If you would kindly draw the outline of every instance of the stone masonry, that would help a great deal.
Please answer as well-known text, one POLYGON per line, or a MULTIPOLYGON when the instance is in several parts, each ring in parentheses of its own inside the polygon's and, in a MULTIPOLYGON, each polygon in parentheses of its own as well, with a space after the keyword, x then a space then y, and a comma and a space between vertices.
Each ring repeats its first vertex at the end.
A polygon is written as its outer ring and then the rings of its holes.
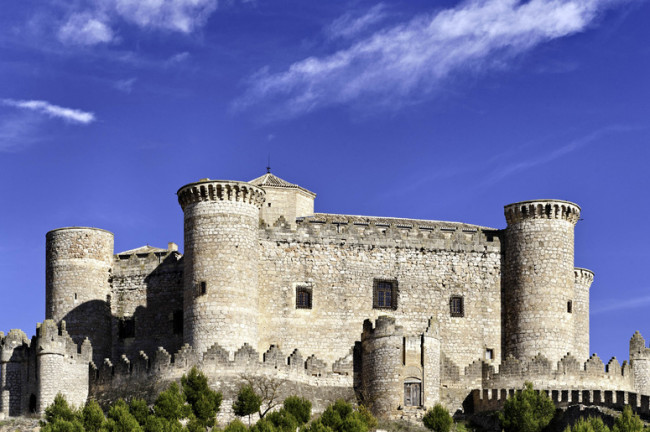
MULTIPOLYGON (((46 318, 31 341, 19 329, 0 335, 0 417, 42 411, 59 391, 77 406, 90 397, 106 404, 119 397, 143 396, 151 400, 159 390, 195 365, 208 375, 211 385, 224 391, 226 407, 244 376, 281 382, 285 396, 295 391, 312 398, 317 412, 338 397, 357 398, 383 417, 413 419, 421 416, 425 409, 440 401, 454 412, 492 406, 483 400, 483 391, 508 392, 531 380, 537 388, 558 392, 603 391, 650 395, 650 350, 638 332, 630 341, 630 363, 612 359, 606 364, 589 351, 589 292, 594 272, 574 266, 574 229, 582 211, 576 204, 558 200, 525 201, 505 206, 505 229, 454 222, 314 213, 315 193, 268 173, 249 182, 202 179, 179 188, 177 195, 184 217, 184 254, 172 242, 165 248, 145 246, 114 254, 112 233, 96 228, 71 227, 53 230, 46 234, 46 318)), ((233 415, 225 408, 219 420, 226 421, 233 415)))

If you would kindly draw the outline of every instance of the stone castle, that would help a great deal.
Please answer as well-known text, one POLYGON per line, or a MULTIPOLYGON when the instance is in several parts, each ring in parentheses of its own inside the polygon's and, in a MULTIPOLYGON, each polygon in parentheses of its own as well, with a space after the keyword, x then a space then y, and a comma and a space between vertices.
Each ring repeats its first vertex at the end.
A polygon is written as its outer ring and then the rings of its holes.
POLYGON ((209 377, 211 385, 224 391, 222 420, 230 417, 228 398, 232 398, 243 378, 277 382, 284 395, 301 394, 311 399, 317 412, 337 398, 361 399, 379 416, 413 418, 439 401, 455 412, 492 409, 527 380, 551 395, 556 403, 633 404, 640 413, 650 413, 650 350, 637 332, 630 341, 630 363, 612 359, 606 365, 589 351, 589 290, 594 276, 590 270, 574 267, 574 227, 581 217, 579 205, 558 200, 529 200, 505 206, 505 230, 463 223, 314 213, 315 193, 268 173, 249 182, 204 179, 181 187, 176 194, 184 215, 184 255, 173 242, 166 249, 147 246, 114 254, 112 233, 98 228, 59 228, 46 234, 46 318, 30 341, 20 329, 0 334, 0 417, 41 413, 59 391, 78 406, 91 397, 105 404, 120 397, 140 396, 150 398, 195 365, 209 377))

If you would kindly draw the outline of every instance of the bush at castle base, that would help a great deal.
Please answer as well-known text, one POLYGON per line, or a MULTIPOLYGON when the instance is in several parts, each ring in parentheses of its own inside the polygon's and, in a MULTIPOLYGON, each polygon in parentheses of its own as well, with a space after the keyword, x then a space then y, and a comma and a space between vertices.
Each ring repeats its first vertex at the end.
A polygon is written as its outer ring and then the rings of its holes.
POLYGON ((567 426, 563 432, 610 432, 610 430, 603 422, 601 418, 597 417, 590 417, 587 419, 581 418, 571 427, 567 426))
POLYGON ((644 425, 638 415, 634 414, 630 406, 626 405, 624 409, 622 414, 616 419, 613 427, 611 432, 637 432, 650 431, 650 428, 645 428, 644 430, 644 425))
POLYGON ((507 432, 539 432, 551 422, 555 412, 555 406, 546 393, 537 393, 533 388, 532 383, 526 381, 524 390, 507 399, 504 406, 503 412, 499 413, 499 419, 503 428, 507 432))
POLYGON ((301 425, 308 423, 311 417, 311 411, 312 405, 310 401, 304 398, 296 396, 291 396, 286 398, 283 404, 284 409, 290 413, 298 422, 301 425))
POLYGON ((423 418, 423 422, 426 427, 431 430, 435 432, 449 432, 452 424, 453 420, 446 408, 439 404, 436 404, 433 408, 429 409, 423 418))
POLYGON ((376 419, 365 410, 354 409, 351 405, 343 400, 338 400, 333 404, 328 406, 321 416, 321 417, 313 421, 308 427, 304 428, 304 432, 366 432, 376 425, 376 419))

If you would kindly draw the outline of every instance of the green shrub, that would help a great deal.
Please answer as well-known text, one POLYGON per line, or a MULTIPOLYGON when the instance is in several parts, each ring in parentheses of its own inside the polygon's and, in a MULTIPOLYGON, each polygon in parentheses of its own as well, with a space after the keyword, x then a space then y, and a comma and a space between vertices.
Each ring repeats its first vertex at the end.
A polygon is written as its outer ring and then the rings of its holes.
POLYGON ((503 411, 498 415, 502 426, 506 432, 539 432, 551 422, 555 412, 555 407, 553 403, 545 393, 537 393, 533 388, 532 383, 526 382, 524 390, 506 400, 503 411))
POLYGON ((238 419, 235 420, 228 424, 224 430, 224 432, 247 432, 248 428, 238 419))
POLYGON ((84 432, 85 430, 82 424, 78 419, 71 421, 64 420, 60 419, 55 419, 52 423, 48 423, 42 426, 40 430, 43 432, 84 432))
POLYGON ((645 429, 643 423, 638 415, 634 414, 630 406, 626 405, 622 413, 615 421, 611 432, 641 432, 645 429))
POLYGON ((256 424, 251 427, 250 430, 252 432, 276 432, 276 429, 272 422, 269 421, 268 418, 264 418, 259 420, 256 424))
POLYGON ((304 428, 304 431, 301 428, 301 432, 333 432, 333 431, 334 430, 329 427, 324 425, 320 419, 313 421, 310 425, 304 428))
POLYGON ((52 404, 45 409, 45 421, 48 423, 54 423, 55 420, 61 420, 69 422, 73 422, 79 418, 79 413, 70 406, 64 396, 59 392, 55 397, 55 398, 52 404))
POLYGON ((107 419, 104 428, 107 432, 142 432, 140 425, 134 416, 129 412, 129 407, 124 400, 120 399, 111 406, 107 414, 107 419))
POLYGON ((240 417, 249 416, 249 425, 250 423, 250 415, 259 411, 261 404, 261 398, 256 394, 251 385, 245 385, 240 388, 236 399, 232 406, 235 414, 240 417))
POLYGON ((161 417, 168 420, 178 420, 187 417, 189 414, 189 406, 185 405, 185 398, 180 389, 177 383, 173 382, 168 388, 158 396, 154 405, 154 412, 157 417, 161 417))
POLYGON ((294 432, 299 425, 299 423, 292 414, 288 411, 283 408, 279 410, 270 413, 264 418, 272 424, 277 431, 288 432, 294 432))
POLYGON ((216 416, 220 408, 222 401, 222 394, 209 388, 208 384, 207 377, 194 366, 188 373, 181 378, 181 382, 184 395, 192 410, 197 422, 205 428, 214 426, 216 422, 216 416))
POLYGON ((366 406, 360 405, 357 409, 359 415, 362 419, 368 428, 369 429, 373 430, 377 428, 378 424, 377 420, 366 406))
POLYGON ((440 404, 436 404, 433 408, 429 409, 423 418, 423 422, 426 427, 431 430, 435 432, 448 432, 450 431, 453 420, 447 409, 440 404))
POLYGON ((581 418, 574 423, 572 427, 568 426, 566 427, 564 432, 610 432, 610 429, 605 425, 600 417, 590 417, 586 419, 581 418))
POLYGON ((137 398, 133 398, 129 404, 129 411, 136 419, 140 425, 144 425, 151 412, 148 405, 145 400, 137 398))
POLYGON ((311 417, 311 413, 312 405, 310 401, 304 398, 296 396, 290 396, 284 400, 283 406, 286 411, 293 415, 293 416, 298 422, 301 425, 308 423, 311 417))
POLYGON ((182 432, 183 428, 181 424, 178 420, 169 420, 161 417, 157 417, 154 415, 149 415, 145 421, 145 423, 142 428, 144 432, 182 432))
POLYGON ((103 411, 97 402, 93 400, 87 402, 82 411, 82 418, 84 429, 88 432, 99 432, 106 420, 103 411))

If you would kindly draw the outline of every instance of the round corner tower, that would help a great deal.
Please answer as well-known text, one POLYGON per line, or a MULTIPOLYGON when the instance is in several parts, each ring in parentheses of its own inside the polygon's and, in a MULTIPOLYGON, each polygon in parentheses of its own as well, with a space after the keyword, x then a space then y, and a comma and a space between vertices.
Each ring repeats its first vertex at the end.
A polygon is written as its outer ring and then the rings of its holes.
POLYGON ((196 351, 203 353, 215 343, 230 351, 234 351, 246 342, 256 349, 258 344, 258 234, 260 209, 264 201, 265 192, 260 188, 244 182, 213 180, 206 179, 181 187, 177 193, 184 215, 184 342, 190 344, 196 351))
POLYGON ((100 365, 102 359, 111 355, 111 332, 110 311, 107 299, 111 292, 111 275, 113 258, 114 238, 113 233, 98 228, 76 227, 54 229, 46 234, 46 319, 53 319, 58 325, 62 320, 66 321, 67 331, 76 344, 80 343, 88 336, 93 346, 93 360, 100 365))
POLYGON ((569 352, 575 355, 575 322, 574 317, 575 287, 574 262, 574 228, 580 216, 580 207, 574 203, 558 200, 535 200, 516 203, 505 206, 505 215, 508 225, 505 231, 504 281, 505 285, 505 308, 506 312, 504 357, 510 355, 520 359, 529 359, 540 353, 554 364, 569 352))

